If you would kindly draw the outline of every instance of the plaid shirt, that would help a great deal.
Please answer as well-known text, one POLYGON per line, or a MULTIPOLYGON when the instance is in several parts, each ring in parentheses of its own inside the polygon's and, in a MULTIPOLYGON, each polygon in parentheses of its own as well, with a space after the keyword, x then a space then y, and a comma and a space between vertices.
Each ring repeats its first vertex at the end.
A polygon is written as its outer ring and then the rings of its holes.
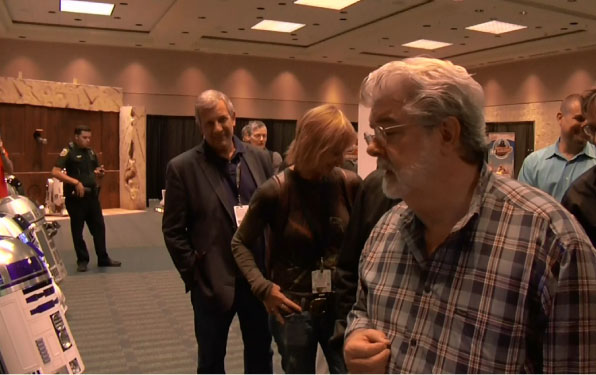
POLYGON ((346 336, 356 329, 371 328, 383 331, 391 342, 391 355, 387 371, 411 373, 481 373, 596 372, 596 251, 575 219, 547 194, 513 180, 494 175, 484 166, 467 214, 455 225, 447 239, 429 256, 425 250, 423 225, 404 202, 390 210, 377 224, 364 248, 359 266, 360 282, 356 303, 349 315, 346 336))

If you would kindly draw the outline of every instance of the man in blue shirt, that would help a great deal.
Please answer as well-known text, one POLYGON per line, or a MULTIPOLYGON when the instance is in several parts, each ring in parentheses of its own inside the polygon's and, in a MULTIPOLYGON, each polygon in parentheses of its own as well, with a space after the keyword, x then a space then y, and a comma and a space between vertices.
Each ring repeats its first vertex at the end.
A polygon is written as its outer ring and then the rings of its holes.
POLYGON ((581 127, 584 120, 581 110, 581 95, 573 94, 566 97, 563 101, 557 116, 560 127, 560 136, 556 143, 532 153, 526 157, 519 173, 518 180, 545 191, 560 201, 572 182, 592 166, 596 165, 596 147, 587 142, 587 138, 581 127))
MULTIPOLYGON (((563 206, 569 210, 576 217, 587 233, 594 246, 596 246, 596 210, 594 210, 596 202, 596 166, 594 166, 577 179, 566 192, 561 202, 563 206)), ((585 92, 583 96, 582 108, 582 112, 585 118, 582 129, 588 137, 591 144, 596 144, 596 87, 585 92)))

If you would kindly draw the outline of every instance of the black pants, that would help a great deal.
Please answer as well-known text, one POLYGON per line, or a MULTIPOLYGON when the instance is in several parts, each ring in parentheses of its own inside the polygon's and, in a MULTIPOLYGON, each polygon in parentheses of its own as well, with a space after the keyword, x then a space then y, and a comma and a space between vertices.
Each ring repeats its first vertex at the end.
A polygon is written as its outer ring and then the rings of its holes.
POLYGON ((99 264, 107 262, 109 258, 106 250, 105 227, 101 206, 97 194, 86 194, 83 198, 75 197, 66 197, 65 205, 70 217, 70 223, 73 242, 77 257, 77 264, 85 264, 89 262, 89 255, 86 244, 83 238, 83 231, 85 222, 87 223, 89 230, 93 237, 94 246, 97 256, 99 264))
POLYGON ((268 326, 268 316, 262 303, 253 295, 247 282, 239 278, 236 282, 234 303, 229 311, 221 312, 204 305, 197 294, 201 292, 196 289, 191 289, 191 299, 194 311, 195 333, 198 345, 198 373, 225 374, 224 364, 229 328, 235 314, 238 314, 244 347, 244 373, 249 374, 253 373, 268 374, 273 373, 272 360, 273 353, 271 347, 272 338, 268 326))

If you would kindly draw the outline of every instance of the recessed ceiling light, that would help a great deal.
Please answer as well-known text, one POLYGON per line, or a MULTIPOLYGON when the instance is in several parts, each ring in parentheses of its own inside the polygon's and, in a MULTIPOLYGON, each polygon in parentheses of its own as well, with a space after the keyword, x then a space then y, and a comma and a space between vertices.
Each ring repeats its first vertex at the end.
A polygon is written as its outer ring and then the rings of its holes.
POLYGON ((295 0, 294 4, 310 6, 338 10, 345 8, 361 0, 295 0))
POLYGON ((451 45, 451 43, 442 42, 423 39, 420 39, 415 41, 404 44, 402 44, 402 46, 421 49, 432 50, 433 50, 445 47, 451 45))
POLYGON ((65 0, 61 0, 60 5, 60 11, 66 12, 90 14, 107 16, 111 15, 114 8, 114 4, 97 2, 65 0))
POLYGON ((270 31, 290 33, 299 29, 305 26, 305 24, 288 22, 272 20, 263 20, 251 27, 251 29, 258 30, 270 31))
POLYGON ((494 20, 487 22, 467 27, 465 29, 476 31, 494 34, 501 34, 509 32, 524 29, 528 27, 526 26, 502 22, 494 20))

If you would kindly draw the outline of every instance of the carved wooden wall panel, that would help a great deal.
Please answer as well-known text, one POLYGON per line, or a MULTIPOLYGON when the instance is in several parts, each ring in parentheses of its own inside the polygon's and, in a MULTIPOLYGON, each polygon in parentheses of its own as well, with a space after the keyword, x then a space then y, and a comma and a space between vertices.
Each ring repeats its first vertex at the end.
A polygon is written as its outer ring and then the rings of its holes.
POLYGON ((45 202, 46 181, 59 153, 72 139, 75 126, 79 124, 85 124, 91 127, 92 133, 92 147, 98 155, 100 163, 104 164, 107 173, 103 183, 100 199, 104 208, 110 208, 119 207, 119 164, 118 160, 119 134, 119 114, 115 112, 104 112, 0 103, 0 129, 5 146, 15 167, 15 174, 23 183, 28 196, 40 205, 45 202), (38 143, 33 137, 34 129, 43 129, 42 137, 47 138, 47 144, 38 143))

